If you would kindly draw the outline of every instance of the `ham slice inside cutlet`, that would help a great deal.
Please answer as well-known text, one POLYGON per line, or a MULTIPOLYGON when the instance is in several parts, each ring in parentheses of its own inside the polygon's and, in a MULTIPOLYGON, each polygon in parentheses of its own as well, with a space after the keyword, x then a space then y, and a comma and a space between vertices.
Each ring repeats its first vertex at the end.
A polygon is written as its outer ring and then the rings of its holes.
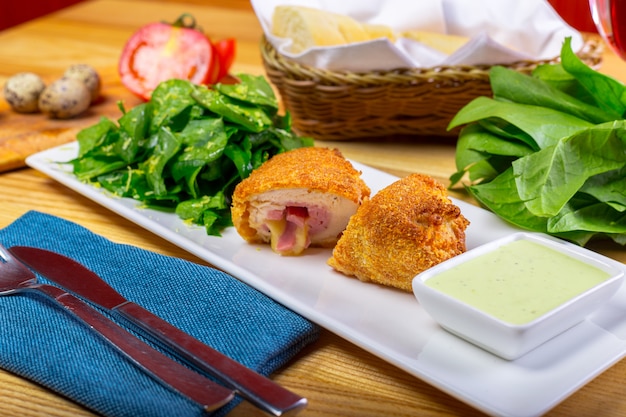
POLYGON ((369 189, 361 179, 360 174, 337 150, 325 148, 301 148, 274 157, 252 173, 250 177, 238 185, 233 196, 232 215, 235 226, 242 237, 252 243, 270 243, 273 250, 282 255, 299 255, 309 246, 333 247, 348 223, 349 219, 356 211, 361 202, 369 196, 369 189))
POLYGON ((334 245, 348 223, 350 216, 356 212, 358 204, 346 198, 315 191, 299 188, 268 191, 253 198, 250 204, 251 210, 249 220, 250 227, 254 228, 265 242, 270 242, 274 251, 283 254, 298 254, 311 245, 325 247, 334 245))

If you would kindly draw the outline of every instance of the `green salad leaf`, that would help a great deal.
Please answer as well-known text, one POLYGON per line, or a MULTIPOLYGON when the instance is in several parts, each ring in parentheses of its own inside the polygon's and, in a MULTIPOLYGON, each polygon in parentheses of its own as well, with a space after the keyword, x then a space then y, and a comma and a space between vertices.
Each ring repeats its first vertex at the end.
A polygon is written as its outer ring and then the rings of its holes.
POLYGON ((626 244, 626 92, 626 85, 589 67, 573 53, 569 37, 563 44, 560 63, 541 65, 528 75, 500 66, 491 68, 489 76, 494 98, 478 97, 460 110, 449 124, 449 129, 462 126, 456 149, 456 172, 450 177, 452 187, 461 182, 477 201, 507 221, 524 229, 552 234, 582 245, 594 239, 609 238, 622 245, 626 244))
POLYGON ((128 197, 141 201, 146 207, 174 212, 182 219, 205 227, 209 235, 220 235, 223 228, 232 225, 230 214, 230 201, 234 187, 273 155, 300 147, 313 146, 312 138, 301 137, 291 130, 291 119, 288 113, 282 116, 278 114, 279 106, 272 89, 264 77, 239 73, 239 84, 217 84, 211 87, 195 85, 185 80, 174 79, 163 82, 154 91, 150 100, 127 111, 120 105, 123 115, 115 122, 104 117, 96 124, 80 131, 77 136, 79 149, 77 158, 71 161, 73 172, 79 180, 96 184, 121 197, 128 197))

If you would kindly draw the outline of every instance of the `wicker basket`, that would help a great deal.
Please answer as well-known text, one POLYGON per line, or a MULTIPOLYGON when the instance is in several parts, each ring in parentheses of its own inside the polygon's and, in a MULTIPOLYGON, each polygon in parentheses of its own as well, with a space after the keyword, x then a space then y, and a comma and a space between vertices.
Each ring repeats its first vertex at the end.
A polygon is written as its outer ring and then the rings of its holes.
MULTIPOLYGON (((447 131, 447 126, 454 115, 466 104, 474 98, 483 95, 492 96, 488 74, 490 66, 445 66, 430 68, 416 68, 364 73, 337 72, 301 65, 279 54, 264 37, 261 43, 262 58, 268 77, 277 89, 282 99, 284 107, 291 113, 294 128, 299 134, 309 136, 319 140, 348 140, 399 135, 424 136, 458 136, 458 130, 447 131)), ((602 43, 595 38, 588 38, 578 55, 589 66, 596 68, 601 64, 602 43)), ((556 61, 556 59, 545 61, 522 61, 507 66, 521 72, 529 73, 539 64, 556 61)))

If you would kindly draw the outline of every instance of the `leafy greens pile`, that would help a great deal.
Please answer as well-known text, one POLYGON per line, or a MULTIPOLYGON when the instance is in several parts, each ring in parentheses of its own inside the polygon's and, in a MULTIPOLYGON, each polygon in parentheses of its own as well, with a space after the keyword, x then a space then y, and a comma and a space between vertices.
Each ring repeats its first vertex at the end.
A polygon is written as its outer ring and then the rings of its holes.
POLYGON ((291 120, 288 113, 283 116, 278 115, 278 101, 264 77, 239 74, 240 84, 217 84, 210 87, 195 85, 188 81, 175 79, 163 82, 154 91, 150 100, 127 111, 120 105, 123 114, 117 123, 103 117, 97 124, 80 131, 77 136, 80 152, 72 162, 73 172, 79 180, 98 184, 116 195, 141 200, 147 207, 176 212, 182 219, 204 226, 210 235, 220 235, 222 229, 232 224, 230 213, 230 199, 235 186, 273 155, 296 148, 313 145, 313 139, 297 136, 291 129, 291 120))
POLYGON ((494 98, 482 97, 476 98, 459 111, 450 123, 449 129, 465 125, 460 133, 456 151, 457 172, 451 176, 451 187, 468 177, 466 188, 477 201, 505 220, 520 227, 557 236, 584 246, 592 239, 609 238, 622 245, 626 244, 626 103, 626 86, 612 78, 597 72, 582 62, 573 52, 569 37, 563 44, 560 63, 538 66, 530 76, 499 66, 493 67, 489 75, 494 98))

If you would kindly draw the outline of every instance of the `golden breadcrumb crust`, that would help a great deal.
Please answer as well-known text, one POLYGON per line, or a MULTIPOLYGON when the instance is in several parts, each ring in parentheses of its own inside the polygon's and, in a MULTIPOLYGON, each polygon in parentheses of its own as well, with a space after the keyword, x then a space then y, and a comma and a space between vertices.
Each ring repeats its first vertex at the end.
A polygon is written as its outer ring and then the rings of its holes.
POLYGON ((419 273, 445 260, 462 253, 466 250, 465 241, 465 230, 470 223, 461 213, 460 209, 450 201, 444 186, 429 176, 420 174, 412 174, 389 185, 360 206, 356 214, 352 216, 346 229, 335 247, 328 264, 338 271, 361 280, 394 287, 407 291, 412 291, 412 279, 419 273))
POLYGON ((256 231, 249 226, 250 197, 273 190, 295 188, 305 188, 311 191, 317 191, 341 196, 358 204, 370 196, 370 190, 360 176, 361 172, 355 169, 349 161, 345 159, 338 149, 319 147, 307 147, 296 149, 273 156, 237 185, 233 193, 231 209, 233 223, 240 235, 248 242, 262 242, 256 231))

